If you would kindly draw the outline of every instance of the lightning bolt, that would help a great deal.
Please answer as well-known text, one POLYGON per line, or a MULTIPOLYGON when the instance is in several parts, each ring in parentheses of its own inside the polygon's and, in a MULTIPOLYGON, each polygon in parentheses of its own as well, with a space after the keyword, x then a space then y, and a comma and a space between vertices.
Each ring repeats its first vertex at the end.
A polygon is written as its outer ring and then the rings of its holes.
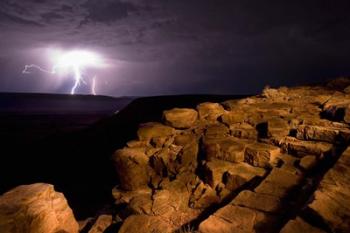
MULTIPOLYGON (((32 69, 36 69, 43 73, 47 73, 52 75, 56 75, 58 73, 57 70, 66 68, 70 68, 73 74, 74 78, 74 83, 70 91, 70 94, 73 95, 75 94, 77 89, 82 83, 87 85, 83 77, 82 70, 82 66, 89 66, 98 65, 97 59, 95 58, 93 54, 82 51, 72 51, 74 52, 67 53, 60 57, 59 62, 53 66, 51 70, 45 69, 35 64, 25 65, 24 70, 21 72, 24 74, 30 74, 32 69)), ((91 94, 96 95, 96 76, 93 76, 91 84, 91 94)))

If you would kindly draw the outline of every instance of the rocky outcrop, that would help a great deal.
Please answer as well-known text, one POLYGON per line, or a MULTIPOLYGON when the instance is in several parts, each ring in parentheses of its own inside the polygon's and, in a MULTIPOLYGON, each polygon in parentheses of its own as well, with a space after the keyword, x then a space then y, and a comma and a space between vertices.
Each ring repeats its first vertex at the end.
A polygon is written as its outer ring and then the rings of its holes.
POLYGON ((211 232, 330 232, 346 232, 350 230, 348 216, 350 203, 349 174, 349 149, 340 155, 341 151, 350 144, 349 110, 349 93, 337 86, 336 90, 328 86, 313 86, 289 88, 266 88, 261 95, 238 100, 229 100, 222 103, 201 103, 195 109, 177 108, 163 111, 163 123, 152 122, 141 125, 137 133, 138 139, 127 143, 125 148, 117 150, 113 157, 120 184, 113 192, 116 205, 125 209, 121 215, 123 222, 119 232, 175 232, 186 226, 202 233, 211 232), (308 206, 307 211, 314 213, 305 219, 297 216, 304 216, 304 206, 308 206), (326 173, 318 188, 318 183, 322 176, 335 162, 334 167, 326 173), (313 218, 320 219, 322 223, 315 226, 313 218), (315 199, 311 198, 316 188, 315 199))
POLYGON ((73 233, 78 233, 79 226, 63 194, 55 191, 52 185, 41 183, 19 186, 0 196, 0 233, 56 233, 60 232, 73 233))
POLYGON ((194 126, 196 122, 198 117, 198 113, 197 111, 193 109, 183 108, 175 108, 173 109, 164 111, 163 116, 164 114, 165 123, 175 128, 183 129, 186 128, 190 128, 194 126))
POLYGON ((309 206, 316 214, 322 218, 334 232, 348 232, 350 228, 350 147, 348 147, 341 156, 333 168, 330 169, 326 174, 320 184, 320 187, 316 191, 314 195, 314 199, 309 206))

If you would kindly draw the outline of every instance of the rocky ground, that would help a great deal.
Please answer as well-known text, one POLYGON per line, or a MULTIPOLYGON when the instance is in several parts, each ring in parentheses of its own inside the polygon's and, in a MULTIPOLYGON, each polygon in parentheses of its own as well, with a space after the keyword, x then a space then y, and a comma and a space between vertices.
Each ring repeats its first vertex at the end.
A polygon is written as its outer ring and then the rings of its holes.
MULTIPOLYGON (((103 232, 136 233, 197 232, 204 233, 255 232, 281 232, 285 233, 300 232, 350 232, 350 80, 343 78, 330 82, 326 85, 288 88, 265 88, 261 95, 238 100, 230 100, 220 103, 201 103, 195 109, 181 108, 170 109, 163 112, 163 122, 150 122, 140 125, 136 139, 128 142, 125 147, 116 151, 112 157, 120 183, 111 191, 115 200, 114 205, 98 213, 96 217, 79 222, 79 231, 93 233, 103 232)), ((78 232, 76 222, 62 194, 55 193, 50 185, 36 184, 36 186, 21 186, 0 197, 0 233, 9 232, 37 232, 41 233, 78 232), (42 189, 48 190, 42 195, 42 189), (48 226, 43 224, 52 221, 48 226)))

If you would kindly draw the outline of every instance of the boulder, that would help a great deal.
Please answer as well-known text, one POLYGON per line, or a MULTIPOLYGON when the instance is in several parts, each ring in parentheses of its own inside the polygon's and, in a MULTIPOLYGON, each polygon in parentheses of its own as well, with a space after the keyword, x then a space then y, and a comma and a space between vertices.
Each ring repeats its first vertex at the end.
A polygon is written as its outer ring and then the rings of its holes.
POLYGON ((140 141, 148 141, 153 138, 161 137, 165 137, 170 136, 175 134, 175 129, 171 127, 155 122, 150 122, 141 125, 137 132, 138 137, 140 141))
POLYGON ((225 184, 227 189, 234 190, 258 176, 262 176, 265 174, 265 170, 262 168, 256 168, 244 163, 233 163, 219 160, 215 160, 206 163, 204 167, 204 178, 205 182, 209 184, 214 190, 218 184, 223 183, 225 184))
POLYGON ((215 203, 219 203, 220 199, 215 190, 207 184, 202 183, 201 181, 194 190, 190 198, 190 200, 189 204, 191 208, 199 209, 203 209, 208 207, 215 203))
POLYGON ((112 223, 113 219, 112 215, 100 215, 95 222, 91 228, 88 232, 89 233, 101 233, 105 232, 105 231, 112 223))
POLYGON ((236 110, 238 111, 229 111, 224 113, 221 117, 221 121, 225 124, 229 126, 233 124, 242 123, 244 122, 246 118, 246 113, 245 115, 244 111, 236 110))
POLYGON ((219 139, 227 137, 230 135, 230 131, 228 127, 223 124, 216 123, 218 124, 213 124, 206 127, 205 134, 205 138, 208 139, 219 139))
POLYGON ((243 163, 238 163, 234 164, 230 169, 228 169, 224 175, 223 182, 225 184, 225 188, 229 190, 233 191, 239 188, 243 185, 251 181, 255 178, 258 177, 262 177, 265 175, 266 171, 265 169, 257 167, 250 166, 249 164, 243 163))
POLYGON ((224 111, 224 107, 217 103, 213 103, 207 102, 206 103, 202 103, 197 106, 197 110, 199 114, 199 119, 204 120, 210 121, 212 122, 217 120, 220 116, 224 114, 225 110, 224 111))
POLYGON ((326 233, 326 231, 324 231, 318 228, 313 226, 306 222, 301 218, 299 217, 295 217, 297 218, 289 221, 288 221, 286 225, 281 229, 280 233, 299 233, 303 232, 312 233, 326 233))
POLYGON ((173 109, 164 111, 163 114, 164 119, 167 125, 168 125, 175 128, 183 129, 190 128, 194 126, 196 122, 198 117, 198 113, 196 110, 187 108, 175 108, 173 109))
POLYGON ((258 193, 253 192, 248 190, 244 190, 239 193, 237 197, 233 198, 235 199, 231 202, 234 205, 245 207, 274 214, 282 213, 283 212, 281 200, 277 197, 271 195, 258 193))
POLYGON ((156 233, 172 233, 174 229, 173 230, 172 226, 159 216, 137 215, 132 215, 127 218, 123 223, 121 227, 118 232, 119 233, 151 233, 149 232, 156 233))
POLYGON ((253 166, 260 167, 269 167, 271 162, 280 154, 280 149, 281 148, 270 145, 263 143, 253 143, 255 144, 248 145, 245 151, 244 160, 247 163, 253 166))
POLYGON ((244 155, 246 144, 253 142, 238 140, 232 137, 228 137, 223 139, 210 140, 206 140, 204 143, 205 150, 206 154, 206 159, 209 161, 217 159, 233 162, 243 162, 244 160, 244 155))
POLYGON ((146 187, 149 180, 149 176, 148 171, 149 167, 148 162, 149 164, 149 157, 143 152, 137 149, 133 148, 125 148, 116 151, 111 158, 114 162, 115 169, 118 175, 120 183, 120 187, 125 190, 134 190, 139 188, 146 187))
POLYGON ((248 139, 257 140, 258 136, 258 132, 257 131, 254 127, 247 123, 238 123, 230 125, 230 127, 231 135, 235 137, 246 139, 248 139))
POLYGON ((37 183, 35 184, 19 186, 7 192, 0 196, 0 233, 55 233, 59 232, 78 233, 79 226, 74 217, 73 213, 66 200, 63 194, 55 191, 53 185, 41 183, 37 183))

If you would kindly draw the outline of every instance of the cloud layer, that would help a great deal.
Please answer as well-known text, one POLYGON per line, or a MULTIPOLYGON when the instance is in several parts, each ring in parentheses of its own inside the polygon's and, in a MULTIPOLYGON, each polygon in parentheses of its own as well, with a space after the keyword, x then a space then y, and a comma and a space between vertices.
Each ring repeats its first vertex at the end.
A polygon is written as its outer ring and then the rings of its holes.
POLYGON ((170 0, 59 0, 55 1, 43 0, 2 0, 0 4, 0 66, 3 72, 0 82, 3 91, 37 91, 50 92, 61 91, 65 89, 42 84, 38 78, 30 77, 31 82, 23 87, 19 67, 28 62, 42 62, 40 49, 49 47, 76 48, 86 48, 99 51, 115 65, 114 69, 105 71, 101 74, 109 85, 102 86, 100 93, 114 95, 149 95, 183 93, 205 93, 228 94, 255 93, 265 85, 288 85, 322 80, 335 75, 348 75, 350 70, 348 62, 350 47, 347 42, 350 38, 349 1, 320 1, 313 0, 302 3, 295 1, 279 1, 185 0, 174 1, 170 0))

